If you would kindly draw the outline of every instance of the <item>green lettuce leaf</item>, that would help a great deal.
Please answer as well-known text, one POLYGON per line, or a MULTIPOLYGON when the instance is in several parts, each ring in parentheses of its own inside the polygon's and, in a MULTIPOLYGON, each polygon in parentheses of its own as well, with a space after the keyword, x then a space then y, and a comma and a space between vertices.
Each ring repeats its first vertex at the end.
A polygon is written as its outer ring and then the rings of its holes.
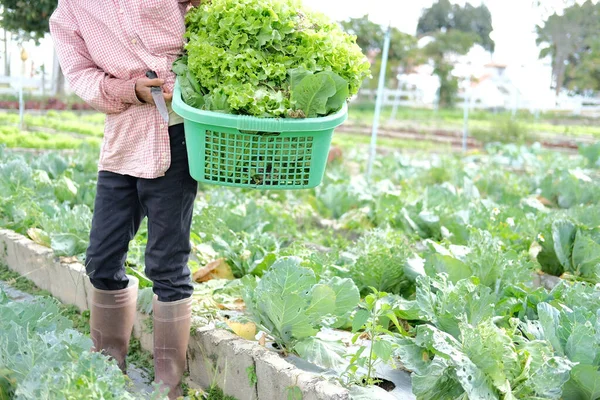
POLYGON ((572 266, 571 259, 573 244, 576 234, 577 228, 572 222, 565 220, 557 220, 552 225, 552 237, 554 244, 554 250, 559 261, 565 270, 572 270, 572 266))
POLYGON ((336 90, 335 94, 329 98, 326 105, 327 109, 327 113, 336 112, 341 109, 343 105, 347 100, 349 96, 349 86, 347 81, 343 78, 337 74, 331 71, 325 71, 320 73, 327 75, 334 81, 336 90))
POLYGON ((358 304, 360 300, 360 293, 355 283, 350 278, 344 278, 334 277, 329 280, 324 282, 325 284, 333 289, 335 297, 335 309, 332 313, 337 317, 331 327, 335 328, 339 328, 349 323, 351 314, 358 304))
POLYGON ((309 118, 313 118, 318 116, 327 114, 327 105, 330 97, 336 95, 336 84, 332 77, 325 74, 317 74, 315 75, 308 75, 304 77, 292 92, 291 99, 294 102, 297 109, 302 111, 305 117, 309 118))
POLYGON ((600 244, 593 239, 591 235, 586 234, 582 229, 579 229, 576 234, 572 252, 572 262, 576 276, 579 276, 590 279, 595 282, 600 281, 600 244))
POLYGON ((588 365, 575 365, 571 372, 571 379, 565 384, 562 398, 565 400, 577 400, 584 399, 595 400, 600 399, 600 369, 598 366, 588 365))
POLYGON ((330 368, 340 372, 343 372, 346 367, 347 363, 344 357, 346 350, 342 342, 340 341, 329 341, 314 337, 309 337, 297 342, 294 346, 294 350, 299 356, 308 361, 324 368, 330 368))

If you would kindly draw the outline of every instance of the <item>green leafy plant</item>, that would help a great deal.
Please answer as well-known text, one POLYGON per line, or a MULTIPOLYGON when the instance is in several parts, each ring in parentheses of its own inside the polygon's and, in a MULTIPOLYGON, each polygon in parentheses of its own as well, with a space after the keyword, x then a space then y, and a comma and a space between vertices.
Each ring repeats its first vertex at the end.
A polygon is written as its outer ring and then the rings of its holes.
POLYGON ((257 382, 258 384, 258 379, 255 366, 249 366, 251 367, 247 367, 246 371, 250 385, 251 386, 256 386, 257 382))
POLYGON ((301 390, 298 386, 294 385, 286 388, 287 398, 287 400, 301 400, 303 399, 303 395, 301 390))
POLYGON ((417 399, 442 399, 467 397, 471 399, 522 399, 531 398, 560 399, 563 386, 568 380, 573 363, 564 357, 556 356, 548 341, 538 340, 527 340, 518 334, 516 327, 508 328, 498 328, 490 318, 473 325, 463 322, 459 324, 459 338, 455 337, 430 325, 421 325, 416 327, 416 336, 412 338, 403 337, 397 340, 398 348, 397 354, 406 368, 412 371, 412 387, 417 399))
POLYGON ((596 143, 588 145, 579 145, 579 153, 583 156, 588 160, 588 165, 591 167, 600 167, 600 142, 596 142, 596 143))
POLYGON ((283 351, 293 352, 318 365, 328 368, 339 368, 343 362, 341 355, 345 351, 340 343, 320 339, 315 337, 321 328, 345 323, 349 315, 359 302, 359 292, 351 280, 338 278, 318 282, 312 270, 301 266, 301 259, 293 256, 277 260, 267 271, 259 281, 255 277, 245 276, 242 280, 245 287, 244 300, 251 319, 259 327, 273 337, 276 343, 283 351))
POLYGON ((295 103, 296 111, 295 115, 302 117, 307 117, 311 118, 320 115, 326 115, 340 109, 349 95, 348 82, 338 75, 330 71, 321 72, 314 74, 301 68, 302 71, 294 70, 290 71, 291 79, 290 89, 291 93, 291 101, 295 103), (294 78, 299 75, 303 78, 294 78))
POLYGON ((481 284, 494 289, 501 286, 529 282, 534 267, 525 257, 513 250, 504 250, 499 239, 492 236, 487 230, 473 230, 467 246, 451 245, 447 248, 433 241, 427 241, 431 251, 426 254, 426 260, 424 268, 427 275, 432 276, 441 273, 446 273, 451 281, 454 282, 476 276, 481 284))
POLYGON ((542 250, 537 254, 537 259, 542 267, 543 271, 556 276, 574 277, 578 279, 596 282, 600 281, 600 229, 588 229, 569 220, 563 219, 558 219, 547 225, 538 237, 542 250))
POLYGON ((234 3, 223 0, 214 0, 206 3, 186 15, 186 55, 174 63, 173 70, 177 75, 182 89, 183 100, 188 104, 208 110, 265 117, 287 117, 298 118, 322 116, 339 110, 350 96, 356 94, 363 80, 370 76, 369 63, 352 37, 344 32, 341 27, 321 15, 308 11, 296 0, 240 0, 234 3))
POLYGON ((559 169, 547 174, 543 179, 540 185, 542 196, 555 204, 559 207, 565 209, 587 204, 597 204, 600 198, 600 185, 597 179, 593 179, 587 172, 580 169, 571 170, 559 169))
POLYGON ((414 278, 407 272, 409 268, 408 259, 414 255, 407 244, 404 236, 391 230, 378 229, 368 232, 359 239, 355 246, 342 254, 347 272, 357 285, 363 295, 369 292, 373 288, 379 291, 384 291, 399 294, 410 295, 414 288, 414 278))
POLYGON ((566 382, 561 398, 566 400, 587 399, 600 399, 600 388, 598 384, 600 380, 600 356, 599 325, 597 309, 587 309, 583 307, 576 307, 572 309, 565 307, 557 308, 547 303, 540 303, 538 307, 539 321, 528 321, 523 328, 532 339, 544 339, 551 343, 557 355, 566 357, 574 363, 570 373, 570 379, 566 382))
POLYGON ((361 344, 351 357, 347 368, 344 374, 348 384, 369 385, 375 385, 381 381, 375 376, 375 368, 378 363, 386 363, 391 362, 394 344, 390 338, 394 335, 388 328, 391 321, 399 332, 404 332, 394 312, 387 293, 377 291, 375 288, 370 288, 373 292, 365 297, 364 301, 354 316, 352 323, 352 329, 355 333, 351 341, 355 345, 361 336, 367 336, 370 341, 369 345, 361 344), (365 370, 364 375, 358 372, 365 370))
MULTIPOLYGON (((39 298, 31 303, 10 301, 4 293, 0 290, 0 317, 4 323, 0 326, 0 370, 10 370, 11 389, 17 398, 54 398, 58 399, 81 398, 126 399, 142 399, 138 395, 129 393, 124 375, 117 366, 115 360, 109 361, 107 357, 100 353, 91 353, 92 341, 88 337, 73 329, 71 321, 61 315, 57 301, 50 298, 39 298)), ((159 399, 163 397, 160 392, 156 391, 143 398, 159 399)))

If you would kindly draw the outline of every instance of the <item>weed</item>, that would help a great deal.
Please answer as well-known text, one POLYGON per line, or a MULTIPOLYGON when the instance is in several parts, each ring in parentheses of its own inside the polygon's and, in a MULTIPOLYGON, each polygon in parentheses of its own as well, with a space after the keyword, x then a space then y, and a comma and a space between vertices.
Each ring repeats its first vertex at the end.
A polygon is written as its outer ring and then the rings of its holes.
POLYGON ((143 320, 143 328, 142 328, 145 333, 152 333, 153 331, 153 318, 149 317, 148 317, 143 320))
POLYGON ((33 282, 26 278, 22 276, 18 273, 11 270, 5 265, 1 264, 0 267, 0 280, 5 282, 15 289, 19 290, 26 293, 33 295, 42 296, 51 296, 50 293, 37 287, 33 282))
POLYGON ((225 395, 222 389, 216 385, 212 385, 207 392, 202 391, 190 390, 187 391, 187 397, 191 400, 237 400, 234 396, 225 395))
POLYGON ((150 381, 154 381, 154 374, 153 359, 151 353, 148 352, 142 349, 140 340, 132 336, 130 342, 129 350, 127 358, 127 362, 135 365, 143 369, 148 372, 149 376, 148 377, 150 381))
POLYGON ((73 328, 87 335, 91 334, 90 333, 90 324, 89 326, 90 318, 90 311, 86 310, 81 313, 77 307, 73 305, 61 305, 61 314, 73 322, 73 328))
POLYGON ((252 366, 247 367, 246 371, 247 373, 248 379, 250 386, 256 386, 258 381, 256 370, 256 368, 254 365, 252 366))
POLYGON ((303 399, 303 395, 301 389, 297 386, 291 386, 286 388, 287 396, 287 400, 301 400, 303 399))

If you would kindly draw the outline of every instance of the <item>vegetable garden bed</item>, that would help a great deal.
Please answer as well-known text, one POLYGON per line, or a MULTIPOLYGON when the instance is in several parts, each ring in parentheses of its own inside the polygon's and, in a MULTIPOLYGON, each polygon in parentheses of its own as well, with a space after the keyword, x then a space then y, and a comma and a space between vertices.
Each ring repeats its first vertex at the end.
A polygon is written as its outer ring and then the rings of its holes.
MULTIPOLYGON (((207 389, 215 383, 224 388, 225 393, 233 396, 240 400, 279 400, 287 398, 289 391, 299 391, 304 399, 341 400, 350 399, 349 391, 324 379, 315 371, 316 367, 312 365, 312 371, 302 369, 287 361, 279 355, 254 342, 247 341, 227 331, 213 328, 203 328, 194 330, 191 336, 188 353, 189 379, 190 386, 197 386, 207 389)), ((91 299, 91 285, 82 264, 55 257, 52 250, 37 244, 24 236, 8 230, 0 230, 0 262, 33 282, 39 287, 49 292, 63 303, 76 305, 81 311, 88 310, 91 299)), ((152 336, 145 327, 149 316, 138 310, 133 334, 140 339, 143 349, 152 352, 152 336)))
MULTIPOLYGON (((500 369, 516 399, 534 394, 546 399, 594 397, 587 379, 593 379, 599 367, 560 341, 548 340, 553 330, 561 329, 562 338, 585 334, 591 344, 594 325, 576 328, 566 322, 571 318, 595 319, 589 312, 598 308, 600 292, 591 285, 572 281, 598 283, 598 239, 600 188, 598 181, 599 147, 582 147, 580 157, 548 152, 537 147, 489 146, 485 152, 459 157, 448 155, 426 157, 392 154, 379 158, 370 185, 360 176, 361 153, 351 154, 329 166, 324 184, 315 189, 293 193, 248 191, 203 187, 196 205, 192 232, 193 258, 190 265, 197 281, 193 315, 196 327, 209 327, 195 332, 189 363, 193 380, 206 386, 214 377, 222 386, 233 391, 241 381, 243 394, 269 396, 268 388, 276 387, 278 396, 299 390, 309 396, 324 396, 322 387, 332 387, 343 396, 351 396, 343 386, 331 385, 318 373, 304 371, 320 365, 327 375, 351 388, 371 365, 367 360, 386 359, 390 372, 413 370, 413 390, 418 399, 435 398, 444 379, 449 379, 453 393, 472 396, 473 385, 452 372, 460 365, 479 368, 479 382, 487 388, 482 398, 506 399, 506 386, 492 379, 500 369), (290 314, 272 315, 265 299, 289 299, 295 290, 310 293, 301 299, 302 324, 295 324, 291 336, 277 320, 290 314), (281 291, 276 286, 283 270, 305 277, 281 291), (336 355, 337 345, 325 342, 330 331, 336 328, 349 359, 336 355), (503 369, 495 363, 487 364, 488 354, 506 355, 514 361, 503 369), (568 279, 550 292, 551 281, 540 269, 568 279), (255 335, 240 328, 249 318, 258 328, 258 341, 255 335), (362 294, 349 299, 337 294, 357 290, 362 294), (363 339, 374 337, 373 353, 363 339), (302 356, 279 357, 281 350, 302 356), (293 373, 272 378, 279 369, 293 373), (448 357, 448 350, 459 357, 460 362, 448 357), (323 318, 325 308, 337 311, 323 318), (269 334, 263 347, 261 332, 269 334), (342 373, 349 364, 357 370, 342 373), (337 367, 343 375, 328 373, 337 367), (352 290, 339 291, 340 283, 352 290), (435 368, 441 368, 446 375, 436 374, 435 368), (532 273, 538 282, 532 286, 532 273)), ((79 260, 86 246, 93 201, 96 154, 82 151, 70 157, 51 153, 31 157, 7 153, 0 153, 0 225, 22 233, 46 247, 35 246, 19 235, 10 243, 32 250, 15 262, 15 250, 7 248, 5 258, 44 285, 59 279, 51 290, 68 301, 87 307, 86 280, 79 260)), ((146 233, 144 225, 130 248, 128 270, 141 278, 140 310, 147 308, 148 281, 143 274, 143 257, 146 233)), ((148 325, 140 318, 135 330, 140 335, 148 325)), ((375 365, 375 377, 383 370, 375 365)))
MULTIPOLYGON (((271 346, 265 347, 243 339, 228 331, 217 329, 213 326, 194 329, 191 337, 188 352, 189 383, 191 387, 209 388, 216 384, 225 389, 225 393, 239 400, 250 400, 259 399, 272 400, 286 398, 296 389, 303 399, 341 400, 352 398, 348 390, 322 377, 328 371, 294 356, 281 357, 271 346)), ((0 230, 0 264, 5 265, 33 282, 42 289, 46 290, 65 304, 73 304, 82 311, 89 310, 91 286, 83 265, 68 259, 55 257, 52 251, 17 233, 7 230, 0 230)), ((413 399, 409 374, 400 370, 396 370, 380 365, 377 376, 391 383, 393 388, 388 395, 377 393, 383 399, 413 399)), ((143 349, 152 352, 152 335, 147 328, 150 316, 138 310, 133 335, 139 338, 143 349)), ((559 279, 543 275, 536 276, 533 284, 551 289, 558 283, 559 279)), ((352 340, 342 331, 328 331, 329 340, 352 340)))

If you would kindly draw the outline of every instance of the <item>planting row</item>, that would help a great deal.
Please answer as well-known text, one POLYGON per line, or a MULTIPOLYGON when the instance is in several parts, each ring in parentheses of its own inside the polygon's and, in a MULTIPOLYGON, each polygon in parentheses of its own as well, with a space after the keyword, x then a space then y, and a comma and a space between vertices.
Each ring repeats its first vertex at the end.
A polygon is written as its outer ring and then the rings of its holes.
MULTIPOLYGON (((371 182, 361 174, 364 156, 358 152, 331 166, 322 187, 298 192, 261 192, 202 187, 193 219, 193 274, 198 283, 195 324, 215 323, 247 338, 271 341, 278 351, 295 354, 323 368, 327 376, 348 387, 379 384, 383 367, 413 372, 413 391, 417 398, 459 398, 464 392, 470 398, 594 398, 595 378, 599 380, 595 315, 600 294, 591 284, 600 281, 600 175, 598 169, 600 146, 582 147, 580 156, 567 156, 533 147, 490 146, 485 153, 464 157, 391 155, 378 159, 371 182), (550 292, 532 285, 533 276, 543 271, 562 276, 566 281, 550 292), (587 358, 573 346, 585 337, 587 358)), ((1 225, 28 235, 37 242, 53 248, 57 255, 81 257, 86 248, 93 203, 96 153, 87 150, 67 159, 51 153, 31 159, 3 152, 0 159, 0 190, 8 195, 0 200, 1 225)), ((145 287, 151 284, 143 276, 143 257, 146 231, 143 226, 132 244, 128 264, 130 272, 140 276, 145 287)))
POLYGON ((0 318, 3 322, 0 326, 0 399, 89 399, 93 398, 114 399, 162 399, 166 397, 157 391, 151 394, 138 395, 131 391, 130 385, 116 363, 100 353, 91 353, 92 343, 91 339, 73 328, 72 322, 62 314, 57 301, 47 297, 39 297, 30 302, 12 302, 0 288, 0 318))

